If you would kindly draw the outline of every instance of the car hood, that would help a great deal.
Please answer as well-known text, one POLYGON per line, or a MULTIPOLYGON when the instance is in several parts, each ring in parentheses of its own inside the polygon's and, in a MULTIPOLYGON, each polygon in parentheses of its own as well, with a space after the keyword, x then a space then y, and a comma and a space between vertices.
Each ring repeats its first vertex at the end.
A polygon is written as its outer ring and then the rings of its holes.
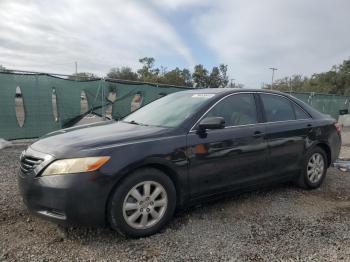
POLYGON ((169 128, 150 126, 139 125, 122 122, 110 121, 64 129, 47 134, 39 140, 31 145, 32 149, 58 157, 63 157, 75 155, 79 155, 79 151, 85 151, 93 150, 97 148, 110 147, 117 146, 124 143, 135 142, 144 139, 163 136, 170 131, 169 128))

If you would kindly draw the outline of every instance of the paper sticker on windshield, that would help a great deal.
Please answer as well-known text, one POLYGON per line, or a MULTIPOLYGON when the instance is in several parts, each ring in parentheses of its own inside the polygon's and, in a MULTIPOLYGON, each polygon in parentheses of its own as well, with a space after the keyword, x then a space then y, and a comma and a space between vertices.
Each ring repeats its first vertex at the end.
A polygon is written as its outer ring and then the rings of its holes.
POLYGON ((216 94, 195 94, 191 96, 194 98, 210 98, 214 96, 216 94))

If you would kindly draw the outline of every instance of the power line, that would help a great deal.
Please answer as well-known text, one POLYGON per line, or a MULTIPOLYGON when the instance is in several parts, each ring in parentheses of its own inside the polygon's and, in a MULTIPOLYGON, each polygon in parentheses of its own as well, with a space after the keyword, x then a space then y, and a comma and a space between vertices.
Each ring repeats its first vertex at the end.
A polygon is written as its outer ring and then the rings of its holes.
POLYGON ((56 73, 42 72, 36 71, 20 70, 7 68, 5 69, 9 71, 8 73, 15 73, 32 74, 41 74, 48 75, 59 76, 63 76, 68 77, 72 75, 70 74, 64 74, 56 73))
MULTIPOLYGON (((133 80, 129 80, 114 78, 96 76, 96 78, 88 80, 99 80, 103 79, 106 81, 118 83, 123 84, 128 84, 139 85, 146 84, 155 86, 168 87, 176 87, 186 89, 193 89, 192 87, 177 85, 169 84, 165 84, 156 82, 138 81, 133 80)), ((0 72, 0 73, 13 74, 31 74, 44 75, 59 76, 66 77, 70 77, 73 75, 71 74, 67 74, 53 73, 47 72, 33 71, 14 69, 7 68, 5 69, 9 71, 7 72, 0 72)))

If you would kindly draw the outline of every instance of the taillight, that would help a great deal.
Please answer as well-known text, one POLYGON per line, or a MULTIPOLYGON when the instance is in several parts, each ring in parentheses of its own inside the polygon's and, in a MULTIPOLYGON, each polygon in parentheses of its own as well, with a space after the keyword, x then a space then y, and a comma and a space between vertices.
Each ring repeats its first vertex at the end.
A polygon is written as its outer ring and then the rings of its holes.
POLYGON ((338 133, 342 132, 341 131, 341 125, 340 124, 336 122, 335 124, 334 122, 334 125, 338 133))

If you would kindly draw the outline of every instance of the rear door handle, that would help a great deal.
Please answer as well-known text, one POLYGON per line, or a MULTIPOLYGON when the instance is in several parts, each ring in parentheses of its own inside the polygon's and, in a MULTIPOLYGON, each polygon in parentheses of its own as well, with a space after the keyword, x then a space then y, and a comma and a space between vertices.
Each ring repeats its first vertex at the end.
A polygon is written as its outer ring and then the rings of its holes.
POLYGON ((253 137, 260 137, 264 135, 264 132, 259 131, 255 131, 253 135, 253 137))

